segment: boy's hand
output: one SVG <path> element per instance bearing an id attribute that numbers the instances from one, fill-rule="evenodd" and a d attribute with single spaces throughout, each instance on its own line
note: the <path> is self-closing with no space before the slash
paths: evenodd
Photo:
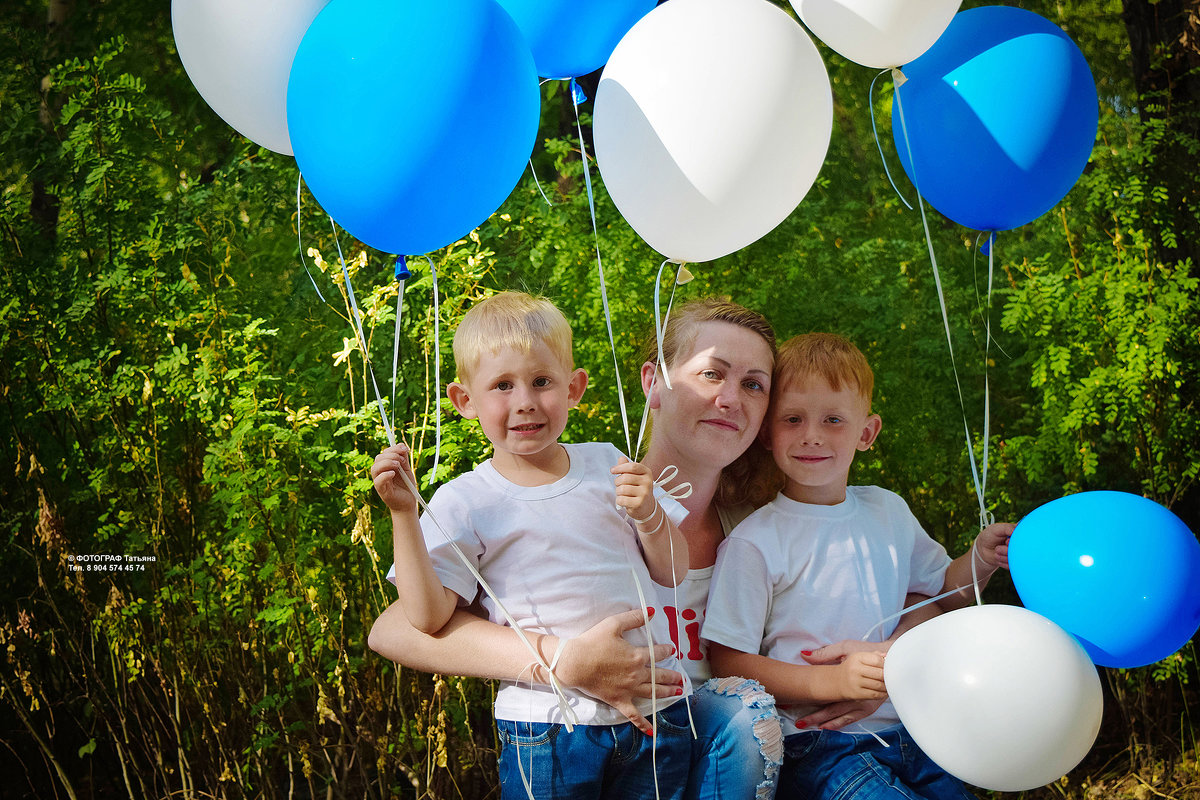
<path id="1" fill-rule="evenodd" d="M 413 477 L 410 461 L 410 449 L 406 444 L 400 443 L 386 449 L 377 456 L 371 468 L 371 474 L 376 491 L 393 513 L 409 513 L 416 509 L 416 500 L 401 476 L 401 471 Z"/>
<path id="2" fill-rule="evenodd" d="M 1002 567 L 1008 570 L 1008 543 L 1016 524 L 1011 523 L 994 523 L 985 527 L 979 534 L 975 542 L 976 551 L 983 562 L 992 567 Z"/>
<path id="3" fill-rule="evenodd" d="M 617 465 L 610 470 L 615 477 L 617 505 L 626 510 L 630 517 L 649 521 L 657 506 L 653 493 L 653 480 L 649 469 L 640 463 L 631 461 L 622 455 Z"/>
<path id="4" fill-rule="evenodd" d="M 846 656 L 837 668 L 839 672 L 840 694 L 844 700 L 880 700 L 886 698 L 887 694 L 884 682 L 884 653 L 876 652 L 856 652 Z"/>

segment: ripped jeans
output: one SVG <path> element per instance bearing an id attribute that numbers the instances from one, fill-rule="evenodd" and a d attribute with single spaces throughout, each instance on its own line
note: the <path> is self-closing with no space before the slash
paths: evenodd
<path id="1" fill-rule="evenodd" d="M 783 756 L 783 737 L 773 697 L 756 681 L 735 677 L 709 679 L 693 693 L 692 711 L 697 737 L 692 743 L 692 763 L 684 800 L 770 800 L 774 797 L 777 779 Z"/>

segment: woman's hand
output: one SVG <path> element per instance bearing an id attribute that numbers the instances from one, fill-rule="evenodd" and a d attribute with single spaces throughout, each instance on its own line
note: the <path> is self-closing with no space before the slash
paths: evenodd
<path id="1" fill-rule="evenodd" d="M 649 648 L 632 645 L 622 637 L 623 632 L 643 627 L 644 621 L 641 610 L 634 609 L 605 618 L 580 635 L 569 640 L 563 649 L 554 672 L 560 683 L 580 690 L 614 707 L 622 713 L 642 732 L 652 736 L 653 726 L 636 708 L 633 701 L 638 698 L 650 698 L 652 693 L 657 697 L 673 697 L 682 693 L 683 675 L 672 670 L 657 668 L 651 683 Z M 672 644 L 655 643 L 653 659 L 656 663 L 671 655 L 674 649 Z"/>
<path id="2" fill-rule="evenodd" d="M 840 664 L 850 654 L 860 652 L 886 652 L 890 646 L 890 642 L 870 642 L 859 640 L 845 640 L 827 645 L 812 651 L 804 651 L 802 654 L 806 662 L 812 665 L 833 665 Z"/>
<path id="3" fill-rule="evenodd" d="M 873 700 L 853 700 L 835 702 L 824 706 L 804 717 L 797 720 L 796 725 L 797 729 L 806 730 L 817 728 L 825 730 L 837 730 L 867 717 L 874 713 L 883 702 L 882 698 Z"/>

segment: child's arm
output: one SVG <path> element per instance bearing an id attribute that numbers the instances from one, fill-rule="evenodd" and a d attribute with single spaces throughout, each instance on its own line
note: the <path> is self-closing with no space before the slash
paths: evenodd
<path id="1" fill-rule="evenodd" d="M 886 652 L 894 641 L 908 630 L 942 613 L 939 603 L 932 602 L 904 614 L 891 636 L 883 642 L 874 643 L 857 640 L 846 640 L 821 647 L 804 656 L 813 665 L 839 664 L 851 652 L 870 651 Z M 882 699 L 870 700 L 845 700 L 827 704 L 797 721 L 797 727 L 803 729 L 837 730 L 873 714 L 882 703 Z M 905 608 L 927 601 L 929 596 L 913 593 L 906 597 Z"/>
<path id="2" fill-rule="evenodd" d="M 615 477 L 617 505 L 626 510 L 636 526 L 641 546 L 650 576 L 658 584 L 669 587 L 677 586 L 687 574 L 689 563 L 689 554 L 686 540 L 656 500 L 653 493 L 654 483 L 649 469 L 622 456 L 619 463 L 610 470 Z"/>
<path id="3" fill-rule="evenodd" d="M 947 569 L 942 592 L 958 589 L 956 593 L 941 599 L 938 604 L 946 611 L 964 607 L 974 602 L 974 591 L 972 587 L 972 558 L 976 561 L 976 571 L 981 591 L 998 567 L 1008 568 L 1007 552 L 1009 540 L 1015 527 L 1014 523 L 994 523 L 985 527 L 978 535 L 972 548 L 966 553 L 951 562 Z"/>
<path id="4" fill-rule="evenodd" d="M 849 654 L 837 665 L 796 665 L 755 654 L 747 653 L 709 641 L 709 657 L 714 676 L 739 675 L 757 680 L 774 696 L 777 704 L 815 704 L 851 700 L 881 700 L 887 697 L 883 669 L 884 654 L 879 652 L 858 652 Z"/>
<path id="5" fill-rule="evenodd" d="M 396 444 L 376 456 L 371 473 L 376 490 L 391 512 L 394 545 L 395 583 L 406 614 L 414 628 L 424 633 L 431 634 L 441 629 L 450 618 L 458 603 L 458 595 L 444 587 L 434 571 L 424 540 L 416 511 L 417 501 L 400 474 L 404 473 L 412 478 L 408 447 L 404 444 Z"/>
<path id="6" fill-rule="evenodd" d="M 919 624 L 941 614 L 944 610 L 934 601 L 907 612 L 901 618 L 890 636 L 882 642 L 874 642 L 859 640 L 845 640 L 823 646 L 804 655 L 810 664 L 836 664 L 852 652 L 886 652 L 901 635 Z M 905 608 L 916 605 L 930 599 L 927 595 L 911 593 L 905 598 Z"/>

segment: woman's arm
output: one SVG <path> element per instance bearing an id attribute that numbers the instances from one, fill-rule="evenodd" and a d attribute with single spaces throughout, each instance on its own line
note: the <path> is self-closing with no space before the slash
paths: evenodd
<path id="1" fill-rule="evenodd" d="M 511 628 L 494 623 L 464 609 L 457 609 L 443 628 L 434 634 L 425 634 L 413 628 L 399 602 L 394 602 L 374 623 L 367 642 L 372 650 L 406 667 L 424 671 L 489 679 L 530 680 L 543 685 L 549 684 L 544 665 L 529 668 L 535 658 Z M 650 683 L 649 648 L 632 645 L 621 634 L 643 625 L 642 613 L 636 609 L 605 618 L 577 637 L 569 639 L 561 652 L 554 674 L 562 685 L 580 690 L 618 709 L 642 731 L 650 734 L 652 727 L 633 705 L 634 698 L 662 697 L 680 693 L 683 677 L 676 672 L 659 668 L 655 670 L 655 684 Z M 550 663 L 559 645 L 558 637 L 529 633 L 525 634 L 546 664 Z M 674 648 L 669 643 L 655 645 L 655 662 L 669 656 Z"/>

